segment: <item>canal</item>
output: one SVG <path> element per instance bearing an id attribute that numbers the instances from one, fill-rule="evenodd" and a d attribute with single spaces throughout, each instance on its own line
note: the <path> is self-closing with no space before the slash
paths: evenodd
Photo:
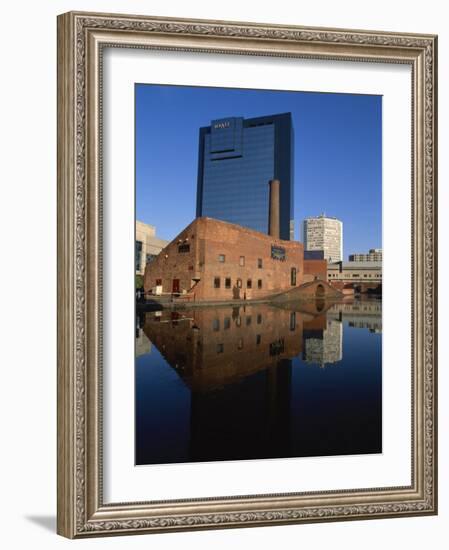
<path id="1" fill-rule="evenodd" d="M 320 302 L 293 306 L 260 305 L 209 307 L 141 313 L 136 319 L 135 404 L 135 460 L 137 465 L 188 462 L 378 453 L 382 452 L 382 306 L 380 300 L 375 298 L 330 304 Z"/>

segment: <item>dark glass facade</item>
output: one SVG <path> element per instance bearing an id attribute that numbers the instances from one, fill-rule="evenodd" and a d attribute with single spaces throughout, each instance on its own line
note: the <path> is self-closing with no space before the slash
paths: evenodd
<path id="1" fill-rule="evenodd" d="M 324 251 L 322 250 L 313 250 L 307 251 L 309 250 L 304 250 L 304 260 L 324 260 Z"/>
<path id="2" fill-rule="evenodd" d="M 284 113 L 249 119 L 233 117 L 211 121 L 211 126 L 200 128 L 199 145 L 199 160 L 197 194 L 197 217 L 206 216 L 241 225 L 268 234 L 269 190 L 269 180 L 280 179 L 280 237 L 287 240 L 293 239 L 293 154 L 294 138 L 291 113 Z"/>

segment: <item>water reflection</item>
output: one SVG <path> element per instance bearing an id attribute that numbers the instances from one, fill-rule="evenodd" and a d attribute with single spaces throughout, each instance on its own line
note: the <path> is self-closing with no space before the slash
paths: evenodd
<path id="1" fill-rule="evenodd" d="M 136 463 L 141 464 L 366 453 L 381 452 L 381 303 L 377 301 L 335 304 L 312 303 L 302 307 L 258 305 L 242 307 L 207 307 L 148 313 L 138 317 L 136 327 Z"/>

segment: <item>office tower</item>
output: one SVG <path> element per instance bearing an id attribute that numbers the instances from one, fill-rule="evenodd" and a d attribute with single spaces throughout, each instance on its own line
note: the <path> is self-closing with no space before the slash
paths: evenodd
<path id="1" fill-rule="evenodd" d="M 310 217 L 305 219 L 303 223 L 303 235 L 304 249 L 307 251 L 323 251 L 324 259 L 331 263 L 335 262 L 339 262 L 343 260 L 343 225 L 341 221 L 335 218 L 327 217 L 323 214 L 317 217 Z"/>
<path id="2" fill-rule="evenodd" d="M 284 113 L 248 119 L 241 117 L 231 117 L 212 121 L 210 126 L 200 128 L 197 197 L 197 217 L 205 216 L 244 226 L 268 234 L 269 182 L 274 179 L 280 181 L 280 237 L 285 240 L 294 240 L 293 213 L 293 150 L 294 138 L 291 113 Z"/>

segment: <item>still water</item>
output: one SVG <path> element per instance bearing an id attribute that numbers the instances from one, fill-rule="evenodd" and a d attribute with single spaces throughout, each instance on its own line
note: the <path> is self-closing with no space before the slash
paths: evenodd
<path id="1" fill-rule="evenodd" d="M 382 452 L 382 374 L 381 351 L 382 312 L 380 300 L 371 299 L 333 304 L 314 303 L 293 307 L 258 305 L 235 307 L 200 307 L 175 311 L 150 312 L 138 316 L 136 333 L 136 464 L 144 464 L 378 453 Z"/>

